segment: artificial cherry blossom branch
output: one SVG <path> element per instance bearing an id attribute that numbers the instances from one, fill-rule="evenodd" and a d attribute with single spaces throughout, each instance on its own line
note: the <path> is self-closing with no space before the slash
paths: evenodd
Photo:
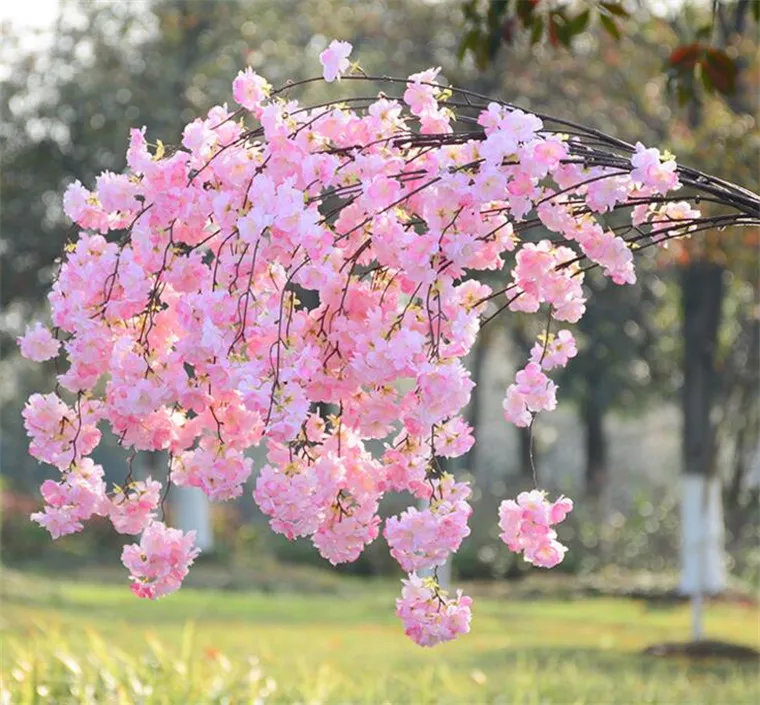
<path id="1" fill-rule="evenodd" d="M 290 538 L 307 537 L 332 564 L 355 560 L 380 531 L 379 501 L 387 492 L 405 492 L 430 503 L 386 520 L 383 532 L 394 557 L 409 574 L 396 607 L 410 638 L 427 647 L 469 631 L 471 600 L 416 574 L 443 564 L 469 533 L 471 485 L 444 472 L 438 459 L 460 457 L 475 443 L 463 413 L 474 385 L 463 363 L 482 326 L 507 311 L 549 315 L 544 331 L 504 395 L 504 419 L 531 432 L 537 414 L 555 409 L 557 387 L 547 374 L 578 354 L 571 331 L 559 325 L 576 323 L 586 310 L 585 272 L 595 267 L 619 286 L 635 282 L 634 252 L 708 229 L 760 225 L 760 199 L 744 189 L 676 164 L 673 157 L 567 121 L 522 111 L 511 104 L 437 83 L 437 68 L 400 78 L 347 74 L 351 45 L 335 41 L 322 53 L 323 75 L 275 89 L 248 68 L 232 84 L 237 111 L 218 106 L 185 127 L 180 146 L 151 152 L 142 129 L 130 132 L 126 174 L 102 173 L 91 192 L 77 181 L 64 195 L 64 210 L 81 230 L 68 249 L 49 298 L 56 335 L 35 323 L 20 340 L 22 355 L 39 362 L 67 353 L 69 368 L 57 376 L 56 394 L 33 394 L 23 412 L 32 455 L 60 470 L 59 480 L 43 483 L 44 510 L 32 516 L 55 537 L 81 530 L 90 516 L 107 516 L 117 532 L 142 535 L 121 554 L 136 595 L 155 599 L 177 589 L 197 555 L 193 535 L 166 526 L 165 502 L 171 485 L 197 487 L 217 502 L 239 497 L 254 468 L 246 450 L 265 443 L 268 461 L 258 471 L 253 496 L 274 530 Z M 555 529 L 573 507 L 563 496 L 552 502 L 538 488 L 500 505 L 501 539 L 534 566 L 554 567 L 566 553 Z M 403 95 L 329 101 L 306 107 L 285 97 L 299 86 L 342 79 L 402 87 Z M 103 469 L 89 457 L 101 439 L 100 424 L 107 424 L 131 455 L 125 487 L 107 487 Z M 168 451 L 167 477 L 133 482 L 130 461 L 137 451 Z M 495 290 L 478 280 L 479 272 L 497 272 L 503 281 Z M 57 394 L 59 388 L 75 396 L 74 409 Z M 694 208 L 699 199 L 716 212 L 704 215 Z M 368 441 L 381 441 L 382 453 L 370 454 Z"/>

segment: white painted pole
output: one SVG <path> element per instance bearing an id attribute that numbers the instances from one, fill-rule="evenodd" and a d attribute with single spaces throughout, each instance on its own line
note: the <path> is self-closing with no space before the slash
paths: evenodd
<path id="1" fill-rule="evenodd" d="M 682 570 L 680 588 L 681 593 L 691 597 L 692 636 L 695 641 L 703 638 L 703 621 L 704 595 L 719 593 L 725 589 L 727 582 L 724 543 L 724 528 L 720 479 L 716 477 L 707 478 L 701 475 L 683 474 L 682 481 L 681 523 L 681 566 Z"/>
<path id="2" fill-rule="evenodd" d="M 203 552 L 207 552 L 213 549 L 214 543 L 209 499 L 202 490 L 196 488 L 180 487 L 175 486 L 171 488 L 170 496 L 175 515 L 175 526 L 186 532 L 192 530 L 196 531 L 196 545 Z"/>
<path id="3" fill-rule="evenodd" d="M 708 480 L 702 476 L 687 473 L 682 476 L 681 527 L 681 566 L 682 570 L 680 588 L 682 594 L 691 596 L 701 588 L 707 594 L 716 594 L 726 589 L 727 581 L 724 542 L 724 528 L 720 480 L 716 477 L 712 477 Z"/>

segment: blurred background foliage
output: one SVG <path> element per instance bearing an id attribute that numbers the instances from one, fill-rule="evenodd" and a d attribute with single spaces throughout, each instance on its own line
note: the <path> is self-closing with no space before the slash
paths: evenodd
<path id="1" fill-rule="evenodd" d="M 318 55 L 332 37 L 348 38 L 368 71 L 401 76 L 438 64 L 449 82 L 505 98 L 521 106 L 594 126 L 621 138 L 671 149 L 680 161 L 758 191 L 757 23 L 747 11 L 743 27 L 716 23 L 708 7 L 667 15 L 614 9 L 619 3 L 600 3 L 566 40 L 568 19 L 527 20 L 527 3 L 410 0 L 216 0 L 144 0 L 127 3 L 81 0 L 60 0 L 58 15 L 44 30 L 17 32 L 6 26 L 0 51 L 0 89 L 2 93 L 0 247 L 2 313 L 0 317 L 2 429 L 3 561 L 64 568 L 117 562 L 121 538 L 96 522 L 83 534 L 52 542 L 27 517 L 37 507 L 36 488 L 48 472 L 29 457 L 19 411 L 30 391 L 49 388 L 55 371 L 20 361 L 13 342 L 30 318 L 44 313 L 44 295 L 70 229 L 61 210 L 61 192 L 74 178 L 90 185 L 101 170 L 122 171 L 129 127 L 147 125 L 149 139 L 177 143 L 184 124 L 214 105 L 231 100 L 230 82 L 240 68 L 250 65 L 276 85 L 314 74 Z M 564 410 L 538 424 L 536 450 L 543 485 L 581 497 L 565 534 L 571 550 L 561 570 L 586 575 L 609 566 L 658 572 L 676 570 L 678 543 L 677 481 L 681 467 L 695 459 L 680 452 L 677 434 L 714 438 L 697 472 L 717 471 L 723 477 L 730 558 L 735 575 L 756 581 L 759 567 L 758 536 L 758 235 L 754 230 L 714 233 L 641 256 L 637 285 L 621 288 L 592 275 L 589 311 L 577 330 L 582 352 L 559 380 Z M 531 484 L 527 437 L 504 427 L 498 404 L 509 375 L 533 343 L 537 324 L 513 315 L 489 325 L 471 358 L 472 373 L 480 384 L 469 413 L 483 442 L 453 469 L 474 476 L 477 486 L 473 533 L 453 565 L 463 579 L 522 578 L 525 565 L 515 562 L 495 534 L 494 510 L 501 498 Z M 319 561 L 310 545 L 271 535 L 247 497 L 237 504 L 215 507 L 216 556 L 209 560 L 242 569 L 263 558 L 305 563 Z M 711 368 L 706 415 L 682 425 L 678 420 L 679 395 L 694 363 Z M 709 41 L 731 60 L 731 86 L 716 80 L 694 84 Z M 344 572 L 371 575 L 396 571 L 381 539 Z M 116 481 L 126 473 L 124 457 L 111 438 L 95 455 Z M 500 42 L 487 33 L 488 13 L 502 7 Z M 697 59 L 674 63 L 674 50 L 702 42 Z M 302 94 L 304 101 L 317 101 L 339 89 L 317 85 Z M 693 292 L 705 294 L 699 308 L 686 310 L 681 302 Z M 691 325 L 708 317 L 715 319 L 715 337 Z"/>

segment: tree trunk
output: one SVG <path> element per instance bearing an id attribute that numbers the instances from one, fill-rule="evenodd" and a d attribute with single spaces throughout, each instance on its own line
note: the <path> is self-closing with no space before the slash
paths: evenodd
<path id="1" fill-rule="evenodd" d="M 462 466 L 468 469 L 475 479 L 475 484 L 482 486 L 483 478 L 478 475 L 480 470 L 478 452 L 478 433 L 481 419 L 480 406 L 480 389 L 484 379 L 485 365 L 490 339 L 490 329 L 481 331 L 472 350 L 470 365 L 471 377 L 475 385 L 472 391 L 467 414 L 469 423 L 472 427 L 476 442 L 467 454 L 461 458 Z"/>
<path id="2" fill-rule="evenodd" d="M 724 295 L 723 269 L 716 264 L 700 261 L 690 265 L 682 274 L 682 311 L 683 315 L 684 373 L 682 402 L 683 418 L 683 462 L 684 470 L 682 502 L 681 592 L 693 596 L 693 627 L 695 639 L 701 637 L 701 599 L 705 592 L 716 593 L 725 588 L 724 530 L 719 477 L 714 473 L 715 451 L 715 430 L 711 418 L 711 408 L 717 381 L 716 364 L 717 339 Z"/>
<path id="3" fill-rule="evenodd" d="M 518 431 L 518 437 L 519 445 L 518 445 L 520 477 L 533 483 L 533 468 L 531 462 L 531 432 L 530 428 L 520 428 Z M 533 439 L 534 451 L 534 461 L 536 461 L 535 444 L 535 438 Z"/>
<path id="4" fill-rule="evenodd" d="M 585 448 L 586 454 L 585 487 L 587 496 L 596 501 L 602 496 L 607 483 L 608 475 L 608 447 L 604 427 L 604 420 L 605 410 L 594 394 L 593 384 L 590 384 L 584 401 L 582 405 L 582 416 L 585 429 Z"/>
<path id="5" fill-rule="evenodd" d="M 518 428 L 518 469 L 520 479 L 533 484 L 534 480 L 534 465 L 537 461 L 537 445 L 535 436 L 531 442 L 531 428 Z M 533 339 L 529 337 L 522 319 L 518 319 L 511 331 L 514 342 L 521 360 L 529 358 L 533 344 Z M 531 461 L 531 444 L 532 445 L 534 464 Z"/>
<path id="6" fill-rule="evenodd" d="M 682 272 L 684 371 L 682 404 L 684 424 L 683 429 L 683 483 L 682 508 L 681 591 L 692 596 L 692 623 L 693 637 L 698 640 L 702 634 L 702 597 L 704 592 L 719 592 L 726 587 L 724 544 L 724 528 L 720 480 L 713 471 L 715 459 L 715 430 L 711 421 L 711 410 L 717 375 L 715 366 L 718 334 L 724 292 L 723 269 L 716 264 L 697 260 Z M 749 3 L 739 2 L 733 17 L 729 18 L 722 3 L 715 3 L 717 35 L 715 41 L 718 46 L 725 47 L 732 32 L 743 35 Z M 754 100 L 754 94 L 747 89 L 745 66 L 740 63 L 736 90 L 726 101 L 736 114 L 753 113 L 746 100 Z M 695 111 L 690 115 L 690 126 L 695 128 L 703 116 Z"/>
<path id="7" fill-rule="evenodd" d="M 738 509 L 741 492 L 745 487 L 752 460 L 760 449 L 760 321 L 756 319 L 750 323 L 745 321 L 750 330 L 748 351 L 744 364 L 739 363 L 743 370 L 739 373 L 737 411 L 733 418 L 729 417 L 729 422 L 735 430 L 735 437 L 733 470 L 726 496 L 726 507 L 730 514 Z M 756 296 L 753 307 L 760 308 L 760 297 Z M 740 517 L 742 513 L 736 511 L 734 516 Z M 741 524 L 733 528 L 739 529 Z"/>

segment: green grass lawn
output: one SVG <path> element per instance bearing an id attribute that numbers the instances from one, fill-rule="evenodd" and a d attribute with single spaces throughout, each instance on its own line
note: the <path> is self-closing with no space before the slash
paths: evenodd
<path id="1" fill-rule="evenodd" d="M 267 690 L 267 677 L 277 683 L 269 701 L 316 703 L 573 703 L 754 704 L 760 699 L 757 665 L 715 660 L 696 662 L 639 655 L 649 644 L 688 638 L 690 613 L 686 604 L 651 607 L 645 602 L 611 598 L 516 600 L 485 598 L 476 601 L 471 634 L 435 649 L 422 649 L 407 640 L 393 612 L 396 585 L 344 580 L 333 594 L 266 593 L 187 588 L 158 602 L 140 601 L 123 586 L 46 579 L 5 571 L 1 622 L 3 685 L 10 702 L 175 703 L 248 703 Z M 716 604 L 707 606 L 706 631 L 710 637 L 760 647 L 758 608 L 743 604 Z"/>

